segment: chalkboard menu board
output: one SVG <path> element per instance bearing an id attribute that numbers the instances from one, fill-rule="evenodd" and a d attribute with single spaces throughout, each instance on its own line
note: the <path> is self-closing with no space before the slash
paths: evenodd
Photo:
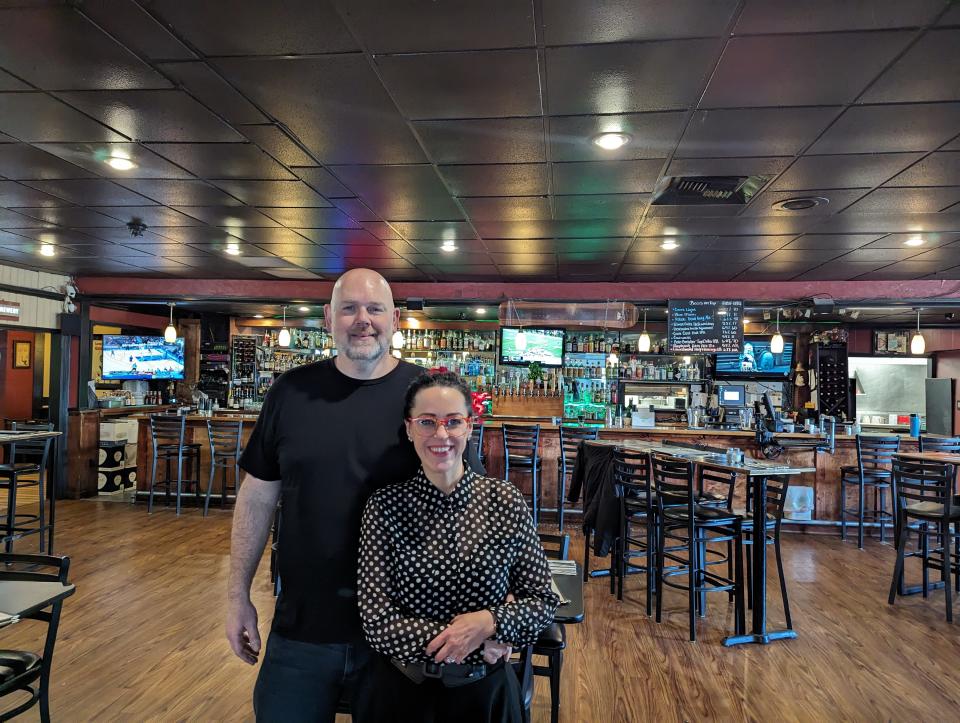
<path id="1" fill-rule="evenodd" d="M 669 300 L 668 331 L 668 351 L 672 353 L 701 354 L 724 352 L 740 352 L 743 340 L 743 300 L 707 300 L 687 299 L 685 300 Z"/>

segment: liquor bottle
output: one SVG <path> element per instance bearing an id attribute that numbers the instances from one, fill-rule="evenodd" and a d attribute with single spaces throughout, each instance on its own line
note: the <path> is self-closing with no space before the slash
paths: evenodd
<path id="1" fill-rule="evenodd" d="M 447 338 L 448 338 L 445 332 L 441 332 L 439 340 L 439 350 L 447 350 L 448 346 Z"/>
<path id="2" fill-rule="evenodd" d="M 568 336 L 565 342 L 565 352 L 568 353 L 572 353 L 572 344 L 573 344 L 572 340 L 572 336 Z"/>
<path id="3" fill-rule="evenodd" d="M 579 341 L 577 337 L 573 337 L 572 348 L 572 352 L 575 353 L 579 353 Z"/>

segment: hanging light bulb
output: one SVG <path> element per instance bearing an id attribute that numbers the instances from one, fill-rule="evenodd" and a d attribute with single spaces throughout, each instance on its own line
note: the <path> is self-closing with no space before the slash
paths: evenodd
<path id="1" fill-rule="evenodd" d="M 176 342 L 178 336 L 176 328 L 174 325 L 172 315 L 174 305 L 174 302 L 167 302 L 169 307 L 169 323 L 164 332 L 164 342 L 173 344 L 172 343 Z"/>
<path id="2" fill-rule="evenodd" d="M 917 313 L 917 326 L 916 331 L 911 340 L 911 354 L 918 355 L 925 353 L 925 340 L 920 331 L 920 311 L 918 308 Z"/>
<path id="3" fill-rule="evenodd" d="M 617 366 L 619 359 L 617 353 L 611 352 L 607 358 L 607 362 L 609 366 Z"/>
<path id="4" fill-rule="evenodd" d="M 392 345 L 393 349 L 398 350 L 402 349 L 404 345 L 405 341 L 402 331 L 398 330 L 393 333 L 392 338 Z"/>
<path id="5" fill-rule="evenodd" d="M 780 308 L 777 309 L 776 328 L 776 332 L 771 339 L 770 348 L 771 353 L 776 354 L 782 353 L 784 349 L 784 339 L 780 332 L 779 326 Z"/>
<path id="6" fill-rule="evenodd" d="M 647 314 L 645 309 L 644 311 L 644 321 L 643 330 L 639 338 L 637 347 L 639 352 L 644 353 L 650 351 L 651 345 L 651 340 L 646 328 L 647 322 Z"/>
<path id="7" fill-rule="evenodd" d="M 291 343 L 291 335 L 286 325 L 285 314 L 287 306 L 283 304 L 282 308 L 283 312 L 283 326 L 278 335 L 278 345 L 281 347 L 289 347 Z"/>

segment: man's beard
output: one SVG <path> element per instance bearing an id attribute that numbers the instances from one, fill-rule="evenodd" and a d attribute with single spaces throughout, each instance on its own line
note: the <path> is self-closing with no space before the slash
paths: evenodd
<path id="1" fill-rule="evenodd" d="M 370 362 L 377 361 L 385 355 L 388 349 L 386 345 L 381 342 L 381 337 L 379 334 L 375 340 L 375 345 L 371 347 L 365 346 L 362 348 L 352 345 L 348 342 L 345 346 L 344 353 L 351 361 L 363 361 Z"/>

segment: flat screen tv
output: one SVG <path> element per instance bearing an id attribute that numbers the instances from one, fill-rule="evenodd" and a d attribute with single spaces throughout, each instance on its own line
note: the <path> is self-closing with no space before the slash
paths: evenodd
<path id="1" fill-rule="evenodd" d="M 501 327 L 499 364 L 519 366 L 526 366 L 533 362 L 538 362 L 544 367 L 563 367 L 565 332 L 561 329 L 523 328 L 520 336 L 521 329 L 515 328 Z"/>
<path id="2" fill-rule="evenodd" d="M 102 378 L 106 380 L 148 380 L 152 379 L 179 380 L 184 378 L 184 339 L 179 337 L 174 343 L 166 343 L 161 336 L 103 335 Z"/>
<path id="3" fill-rule="evenodd" d="M 751 378 L 784 379 L 790 375 L 792 369 L 795 341 L 794 337 L 784 335 L 784 351 L 775 355 L 770 349 L 771 336 L 749 335 L 744 337 L 743 345 L 739 353 L 716 353 L 715 373 L 717 378 Z"/>

